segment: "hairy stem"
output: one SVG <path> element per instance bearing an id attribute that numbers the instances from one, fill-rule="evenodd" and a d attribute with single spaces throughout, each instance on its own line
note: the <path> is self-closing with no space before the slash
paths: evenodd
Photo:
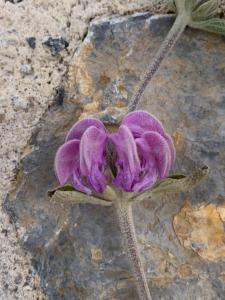
<path id="1" fill-rule="evenodd" d="M 168 54 L 173 47 L 180 36 L 184 30 L 188 23 L 188 15 L 184 13 L 184 14 L 178 16 L 175 21 L 173 25 L 155 56 L 153 61 L 149 66 L 147 71 L 143 77 L 139 86 L 136 92 L 133 96 L 129 105 L 129 111 L 131 111 L 135 110 L 147 85 L 153 78 L 155 74 L 159 68 L 161 64 L 164 59 Z"/>
<path id="2" fill-rule="evenodd" d="M 137 241 L 135 231 L 133 220 L 131 204 L 125 199 L 116 199 L 116 206 L 117 214 L 119 219 L 119 223 L 123 239 L 124 247 L 129 259 L 132 270 L 135 280 L 138 293 L 140 300 L 152 300 L 150 293 L 147 282 L 144 270 L 141 261 L 140 256 L 137 245 Z"/>

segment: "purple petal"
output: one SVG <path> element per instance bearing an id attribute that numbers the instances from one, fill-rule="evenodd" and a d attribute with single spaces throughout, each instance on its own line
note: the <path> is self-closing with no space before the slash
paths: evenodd
<path id="1" fill-rule="evenodd" d="M 128 114 L 123 118 L 122 123 L 122 124 L 127 126 L 131 131 L 135 138 L 141 137 L 141 135 L 148 131 L 155 131 L 159 133 L 164 136 L 165 132 L 161 123 L 158 119 L 149 113 L 145 111 L 136 111 Z"/>
<path id="2" fill-rule="evenodd" d="M 91 189 L 87 187 L 82 183 L 81 179 L 81 175 L 79 170 L 78 168 L 76 172 L 74 169 L 74 172 L 73 172 L 71 181 L 74 188 L 78 190 L 87 194 L 91 194 L 92 193 Z"/>
<path id="3" fill-rule="evenodd" d="M 97 192 L 103 192 L 106 187 L 106 183 L 107 181 L 106 177 L 103 172 L 104 172 L 104 168 L 106 163 L 106 144 L 107 136 L 105 132 L 100 129 L 96 128 L 95 126 L 91 126 L 85 131 L 81 139 L 80 146 L 80 166 L 81 174 L 88 179 L 88 184 Z"/>
<path id="4" fill-rule="evenodd" d="M 60 184 L 60 185 L 64 185 L 69 179 L 72 175 L 72 174 L 74 167 L 79 160 L 79 142 L 78 140 L 74 140 L 66 143 L 61 146 L 58 150 L 56 154 L 55 161 L 55 171 Z"/>
<path id="5" fill-rule="evenodd" d="M 144 134 L 143 134 L 141 138 L 137 139 L 136 140 L 140 152 L 145 161 L 148 161 L 148 165 L 150 162 L 158 171 L 159 177 L 161 178 L 165 178 L 168 174 L 171 167 L 171 152 L 168 144 L 165 138 L 158 133 L 156 132 L 148 132 Z M 155 162 L 155 166 L 153 163 L 154 162 Z"/>
<path id="6" fill-rule="evenodd" d="M 76 189 L 86 193 L 90 193 L 92 191 L 85 186 L 83 184 L 80 179 L 81 178 L 79 168 L 79 146 L 80 142 L 77 140 L 72 140 L 63 144 L 58 150 L 56 154 L 55 161 L 55 172 L 59 182 L 61 186 L 69 182 L 71 182 Z"/>
<path id="7" fill-rule="evenodd" d="M 118 186 L 122 187 L 126 191 L 132 191 L 132 186 L 136 181 L 138 177 L 141 170 L 139 156 L 138 158 L 137 147 L 135 141 L 131 132 L 127 126 L 121 125 L 117 133 L 111 134 L 110 138 L 115 146 L 117 154 L 117 162 L 116 162 L 118 169 L 118 174 L 114 180 L 114 183 Z"/>
<path id="8" fill-rule="evenodd" d="M 136 183 L 133 187 L 132 191 L 135 192 L 140 192 L 148 188 L 151 188 L 156 182 L 158 178 L 158 171 L 156 167 L 155 166 L 155 162 L 153 158 L 151 165 L 150 163 L 149 165 L 149 161 L 145 163 L 142 167 L 143 167 L 143 171 L 142 169 L 143 174 L 142 179 L 140 176 L 140 181 Z"/>
<path id="9" fill-rule="evenodd" d="M 91 126 L 94 126 L 104 132 L 106 132 L 106 130 L 103 124 L 100 120 L 93 118 L 86 118 L 75 123 L 69 131 L 66 137 L 66 141 L 76 139 L 80 140 L 83 134 L 86 130 L 88 128 Z"/>
<path id="10" fill-rule="evenodd" d="M 122 122 L 122 124 L 126 125 L 131 131 L 135 138 L 141 137 L 142 135 L 143 134 L 149 131 L 154 131 L 159 133 L 166 139 L 170 149 L 171 155 L 171 164 L 173 164 L 175 160 L 176 154 L 176 153 L 173 141 L 171 137 L 166 133 L 160 121 L 154 116 L 147 112 L 143 111 L 137 111 L 129 113 L 125 116 Z"/>

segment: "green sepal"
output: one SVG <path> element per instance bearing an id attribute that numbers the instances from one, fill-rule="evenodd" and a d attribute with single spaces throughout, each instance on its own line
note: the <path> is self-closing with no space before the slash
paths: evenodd
<path id="1" fill-rule="evenodd" d="M 152 193 L 156 194 L 164 192 L 168 193 L 173 192 L 173 193 L 182 192 L 186 192 L 190 191 L 204 179 L 208 174 L 208 167 L 204 167 L 193 172 L 194 173 L 189 176 L 179 175 L 171 176 L 165 179 L 160 181 L 152 188 Z"/>
<path id="2" fill-rule="evenodd" d="M 89 195 L 75 190 L 72 186 L 67 185 L 62 187 L 58 187 L 52 190 L 48 191 L 48 195 L 53 202 L 59 202 L 63 203 L 78 204 L 87 203 L 95 205 L 110 206 L 112 205 L 112 201 L 108 199 L 103 199 L 96 195 Z M 104 194 L 101 194 L 101 196 L 107 196 L 107 192 L 108 191 L 110 191 L 110 196 L 113 196 L 112 195 L 110 188 L 105 191 Z"/>
<path id="3" fill-rule="evenodd" d="M 189 176 L 187 176 L 179 174 L 175 174 L 168 177 L 167 178 L 157 182 L 152 188 L 141 193 L 136 193 L 133 198 L 129 200 L 135 202 L 140 202 L 146 199 L 153 197 L 154 195 L 172 193 L 184 192 L 188 192 L 190 191 L 200 183 L 208 174 L 209 170 L 207 166 L 203 166 L 205 167 L 198 169 Z"/>
<path id="4" fill-rule="evenodd" d="M 177 179 L 181 179 L 187 177 L 185 175 L 181 174 L 171 174 L 173 175 L 169 175 L 167 178 Z"/>
<path id="5" fill-rule="evenodd" d="M 113 201 L 118 197 L 118 193 L 116 188 L 109 185 L 107 185 L 105 190 L 103 191 L 105 192 L 99 193 L 93 192 L 93 196 L 94 196 L 103 200 L 112 201 Z"/>
<path id="6" fill-rule="evenodd" d="M 50 198 L 54 195 L 56 191 L 72 191 L 76 190 L 72 187 L 74 186 L 69 185 L 66 185 L 64 186 L 59 186 L 53 189 L 48 191 L 47 193 Z"/>

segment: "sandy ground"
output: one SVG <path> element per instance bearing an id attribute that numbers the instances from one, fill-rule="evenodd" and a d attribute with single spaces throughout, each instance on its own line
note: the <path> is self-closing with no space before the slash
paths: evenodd
<path id="1" fill-rule="evenodd" d="M 30 150 L 26 147 L 32 133 L 42 116 L 54 100 L 59 86 L 68 69 L 68 65 L 73 62 L 73 55 L 87 32 L 89 23 L 95 16 L 114 14 L 127 14 L 132 12 L 149 10 L 155 13 L 164 13 L 168 11 L 167 1 L 135 0 L 128 1 L 122 0 L 65 0 L 61 1 L 53 0 L 46 1 L 42 0 L 10 0 L 6 1 L 0 0 L 0 83 L 1 87 L 0 98 L 0 198 L 4 199 L 6 192 L 14 186 L 15 176 L 21 157 Z M 45 299 L 40 289 L 38 279 L 31 266 L 29 256 L 23 253 L 17 242 L 17 234 L 13 229 L 4 213 L 0 211 L 0 268 L 1 272 L 0 281 L 0 300 L 27 299 Z M 56 56 L 49 47 L 43 44 L 51 38 L 58 38 L 66 48 Z M 225 1 L 220 1 L 221 15 L 224 15 L 225 7 Z"/>

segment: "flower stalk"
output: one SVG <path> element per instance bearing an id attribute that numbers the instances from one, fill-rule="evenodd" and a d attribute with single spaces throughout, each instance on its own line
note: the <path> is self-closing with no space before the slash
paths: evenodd
<path id="1" fill-rule="evenodd" d="M 119 224 L 123 240 L 123 246 L 129 260 L 134 278 L 135 280 L 136 286 L 140 300 L 151 300 L 152 298 L 149 290 L 145 273 L 140 257 L 138 249 L 137 241 L 133 219 L 132 208 L 131 203 L 123 198 L 118 197 L 115 203 L 116 210 Z"/>
<path id="2" fill-rule="evenodd" d="M 160 66 L 163 61 L 167 56 L 183 32 L 188 23 L 188 15 L 184 13 L 184 14 L 178 16 L 175 21 L 173 25 L 162 44 L 155 56 L 152 63 L 149 66 L 147 71 L 144 75 L 138 88 L 131 100 L 129 106 L 129 111 L 134 111 L 140 101 L 141 97 L 147 86 L 150 83 Z"/>
<path id="3" fill-rule="evenodd" d="M 152 63 L 149 65 L 148 69 L 144 75 L 136 91 L 131 99 L 129 106 L 129 111 L 134 111 L 137 107 L 141 99 L 141 97 L 147 86 L 152 80 L 164 59 L 165 59 L 187 26 L 198 29 L 220 34 L 225 35 L 225 20 L 213 17 L 217 14 L 218 4 L 217 0 L 172 0 L 177 16 L 174 23 L 162 44 L 155 56 Z"/>

